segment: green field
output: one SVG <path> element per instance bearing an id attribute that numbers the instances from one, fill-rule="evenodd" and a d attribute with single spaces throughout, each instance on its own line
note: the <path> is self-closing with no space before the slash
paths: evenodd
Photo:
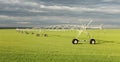
<path id="1" fill-rule="evenodd" d="M 82 42 L 76 45 L 73 45 L 71 40 L 78 34 L 78 32 L 73 30 L 61 31 L 53 31 L 43 30 L 41 31 L 43 32 L 38 32 L 43 34 L 45 33 L 48 34 L 48 37 L 45 37 L 41 35 L 38 37 L 34 34 L 28 34 L 16 32 L 16 30 L 14 29 L 0 29 L 0 62 L 120 62 L 120 31 L 119 29 L 115 29 L 97 30 L 88 30 L 93 38 L 95 38 L 97 42 L 97 44 L 93 45 L 89 44 L 89 42 Z M 83 39 L 89 40 L 85 33 L 82 33 L 78 40 Z M 39 33 L 36 31 L 33 32 L 37 33 Z"/>

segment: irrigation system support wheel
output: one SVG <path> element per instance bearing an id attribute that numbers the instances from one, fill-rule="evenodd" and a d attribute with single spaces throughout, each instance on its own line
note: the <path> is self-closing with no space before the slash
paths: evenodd
<path id="1" fill-rule="evenodd" d="M 34 34 L 34 32 L 30 33 L 33 34 Z"/>
<path id="2" fill-rule="evenodd" d="M 48 37 L 48 35 L 46 34 L 44 34 L 44 37 Z"/>
<path id="3" fill-rule="evenodd" d="M 41 34 L 36 34 L 37 37 L 41 36 L 39 35 Z"/>
<path id="4" fill-rule="evenodd" d="M 78 41 L 78 39 L 73 39 L 72 42 L 74 44 L 78 44 L 79 39 Z"/>
<path id="5" fill-rule="evenodd" d="M 95 39 L 90 39 L 90 44 L 96 44 L 96 43 Z"/>

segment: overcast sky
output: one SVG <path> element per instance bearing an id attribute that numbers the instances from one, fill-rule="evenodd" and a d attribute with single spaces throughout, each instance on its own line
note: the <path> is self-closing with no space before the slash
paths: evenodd
<path id="1" fill-rule="evenodd" d="M 0 0 L 0 27 L 9 27 L 14 26 L 18 27 L 23 26 L 35 26 L 44 25 L 61 24 L 79 24 L 86 23 L 90 20 L 94 20 L 93 21 L 92 25 L 98 25 L 102 24 L 107 27 L 120 27 L 120 0 Z"/>

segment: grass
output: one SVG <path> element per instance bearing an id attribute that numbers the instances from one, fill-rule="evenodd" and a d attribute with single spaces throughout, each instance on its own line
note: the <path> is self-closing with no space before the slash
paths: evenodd
<path id="1" fill-rule="evenodd" d="M 63 31 L 52 31 L 42 30 L 41 34 L 42 33 L 47 33 L 48 35 L 48 37 L 44 37 L 40 35 L 38 38 L 35 34 L 31 34 L 19 33 L 17 32 L 13 29 L 1 29 L 0 32 L 0 62 L 120 62 L 120 42 L 119 38 L 120 36 L 120 31 L 119 29 L 115 29 L 99 30 L 88 30 L 93 38 L 95 38 L 97 42 L 98 43 L 94 45 L 90 45 L 89 42 L 85 42 L 75 45 L 72 44 L 71 40 L 76 36 L 78 32 L 73 30 Z M 79 38 L 79 40 L 82 39 L 89 39 L 85 34 L 84 32 Z M 39 33 L 37 32 L 35 31 L 35 33 Z"/>

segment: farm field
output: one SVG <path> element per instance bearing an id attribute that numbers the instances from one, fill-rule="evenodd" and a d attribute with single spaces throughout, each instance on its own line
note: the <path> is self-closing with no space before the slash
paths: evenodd
<path id="1" fill-rule="evenodd" d="M 95 30 L 88 30 L 88 31 L 92 37 L 93 38 L 95 38 L 97 43 L 94 45 L 89 44 L 89 42 L 82 42 L 76 45 L 72 44 L 72 39 L 74 39 L 78 33 L 78 32 L 74 30 L 60 31 L 54 31 L 42 30 L 41 32 L 37 31 L 31 31 L 35 34 L 31 34 L 31 32 L 29 34 L 16 32 L 16 30 L 14 29 L 0 29 L 0 62 L 120 62 L 120 29 L 113 29 Z M 79 40 L 82 39 L 89 40 L 89 39 L 84 32 L 79 38 Z M 48 37 L 44 37 L 42 34 L 44 34 L 44 33 L 48 34 Z M 39 36 L 34 35 L 37 33 L 40 33 L 41 35 Z"/>

